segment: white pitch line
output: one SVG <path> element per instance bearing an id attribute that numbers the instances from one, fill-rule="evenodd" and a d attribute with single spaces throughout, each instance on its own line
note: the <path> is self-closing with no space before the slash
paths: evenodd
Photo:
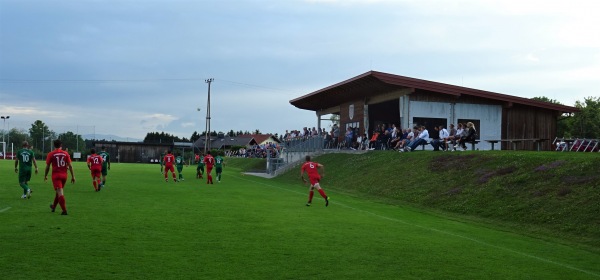
<path id="1" fill-rule="evenodd" d="M 12 208 L 10 207 L 6 207 L 8 208 L 0 209 L 0 213 L 7 211 Z"/>
<path id="2" fill-rule="evenodd" d="M 565 264 L 540 257 L 493 244 L 485 242 L 469 237 L 453 233 L 438 229 L 410 223 L 402 220 L 381 215 L 349 206 L 339 202 L 330 202 L 330 204 L 334 204 L 353 210 L 377 217 L 383 219 L 432 231 L 451 236 L 456 237 L 474 242 L 483 245 L 506 251 L 526 257 L 551 264 L 588 274 L 596 277 L 600 277 L 600 274 L 595 273 Z M 283 190 L 294 193 L 301 194 L 305 194 L 303 193 L 276 186 L 257 181 L 252 180 L 240 177 L 237 177 L 243 180 L 252 182 Z"/>

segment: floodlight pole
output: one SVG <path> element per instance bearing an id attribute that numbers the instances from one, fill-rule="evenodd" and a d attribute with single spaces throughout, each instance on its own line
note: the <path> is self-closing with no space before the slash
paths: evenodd
<path id="1" fill-rule="evenodd" d="M 210 113 L 210 86 L 214 79 L 210 78 L 211 79 L 206 79 L 205 82 L 208 83 L 208 95 L 206 111 L 207 111 L 206 120 L 205 142 L 204 153 L 205 155 L 209 150 L 210 152 L 210 135 L 209 137 L 210 129 L 210 118 L 211 120 Z"/>

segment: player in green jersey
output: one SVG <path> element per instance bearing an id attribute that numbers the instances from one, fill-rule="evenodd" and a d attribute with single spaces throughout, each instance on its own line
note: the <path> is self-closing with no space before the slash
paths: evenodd
<path id="1" fill-rule="evenodd" d="M 182 156 L 178 153 L 176 158 L 175 161 L 176 168 L 178 173 L 178 177 L 180 181 L 183 181 L 184 179 L 182 173 L 184 162 L 184 160 Z"/>
<path id="2" fill-rule="evenodd" d="M 108 170 L 110 170 L 110 156 L 108 152 L 106 152 L 106 147 L 104 146 L 101 147 L 101 152 L 97 154 L 102 157 L 103 160 L 102 167 L 101 175 L 102 173 L 102 181 L 100 187 L 101 188 L 105 187 L 107 172 L 108 174 Z"/>
<path id="3" fill-rule="evenodd" d="M 36 162 L 33 151 L 29 149 L 29 145 L 27 141 L 24 141 L 22 145 L 22 149 L 18 150 L 15 159 L 15 173 L 19 173 L 18 178 L 20 186 L 23 188 L 23 194 L 21 198 L 27 199 L 31 197 L 31 190 L 28 184 L 31 178 L 32 164 L 35 168 L 35 172 L 37 175 L 38 171 L 37 162 Z"/>
<path id="4" fill-rule="evenodd" d="M 166 154 L 166 152 L 162 152 L 164 153 L 161 153 L 159 161 L 160 165 L 160 170 L 161 174 L 164 174 L 163 170 L 164 166 L 164 157 Z"/>
<path id="5" fill-rule="evenodd" d="M 197 173 L 196 174 L 196 178 L 199 179 L 203 178 L 204 168 L 204 156 L 202 155 L 200 155 L 198 159 L 197 166 L 197 170 L 196 168 Z"/>
<path id="6" fill-rule="evenodd" d="M 215 169 L 216 173 L 217 181 L 220 182 L 223 165 L 223 159 L 220 154 L 216 154 L 218 155 L 214 158 L 215 160 Z"/>

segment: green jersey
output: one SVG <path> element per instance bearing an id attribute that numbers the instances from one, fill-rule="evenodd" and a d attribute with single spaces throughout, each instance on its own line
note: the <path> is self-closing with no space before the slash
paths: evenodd
<path id="1" fill-rule="evenodd" d="M 17 152 L 17 158 L 19 162 L 19 170 L 22 171 L 31 171 L 32 166 L 34 158 L 34 154 L 31 150 L 23 148 L 18 151 Z"/>
<path id="2" fill-rule="evenodd" d="M 103 158 L 102 169 L 105 170 L 106 170 L 110 161 L 110 157 L 109 153 L 105 151 L 101 151 L 101 152 L 97 154 L 99 155 Z"/>
<path id="3" fill-rule="evenodd" d="M 223 160 L 224 159 L 220 156 L 216 156 L 215 159 L 215 167 L 218 168 L 222 168 Z"/>
<path id="4" fill-rule="evenodd" d="M 175 163 L 177 167 L 183 167 L 184 163 L 184 161 L 183 157 L 179 156 L 177 156 L 175 160 Z"/>
<path id="5" fill-rule="evenodd" d="M 198 162 L 198 167 L 204 167 L 204 156 L 201 156 Z"/>

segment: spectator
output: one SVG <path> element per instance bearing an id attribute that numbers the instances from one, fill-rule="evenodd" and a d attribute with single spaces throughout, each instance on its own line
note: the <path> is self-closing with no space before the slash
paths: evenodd
<path id="1" fill-rule="evenodd" d="M 419 134 L 414 141 L 413 141 L 403 150 L 408 151 L 414 151 L 414 150 L 417 146 L 422 144 L 427 143 L 427 142 L 429 138 L 429 134 L 425 126 L 421 126 L 420 129 Z"/>
<path id="2" fill-rule="evenodd" d="M 354 131 L 353 131 L 352 127 L 348 127 L 345 136 L 345 147 L 348 148 L 352 147 L 353 139 L 354 135 Z"/>
<path id="3" fill-rule="evenodd" d="M 450 145 L 454 144 L 451 142 L 456 134 L 456 130 L 454 126 L 454 124 L 450 124 L 450 129 L 448 137 L 444 139 L 445 152 L 446 151 L 450 148 L 448 147 L 450 147 L 448 143 L 450 140 Z"/>
<path id="4" fill-rule="evenodd" d="M 436 126 L 434 126 L 434 129 L 430 135 L 431 140 L 430 143 L 434 148 L 434 151 L 439 151 L 439 147 L 440 137 L 439 128 Z"/>
<path id="5" fill-rule="evenodd" d="M 461 123 L 459 123 L 458 126 L 457 131 L 455 135 L 452 139 L 453 140 L 455 144 L 452 151 L 455 151 L 459 146 L 459 141 L 462 137 L 466 137 L 467 135 L 467 130 L 465 129 L 465 125 L 464 125 Z"/>
<path id="6" fill-rule="evenodd" d="M 476 140 L 477 133 L 473 123 L 472 122 L 468 122 L 467 124 L 466 133 L 462 133 L 467 135 L 463 136 L 460 136 L 462 137 L 458 140 L 460 145 L 463 149 L 463 150 L 467 150 L 467 148 L 465 144 L 467 142 L 471 142 Z"/>
<path id="7" fill-rule="evenodd" d="M 332 129 L 334 145 L 336 147 L 338 146 L 339 138 L 340 135 L 338 134 L 340 133 L 339 128 L 337 124 L 334 124 Z"/>

